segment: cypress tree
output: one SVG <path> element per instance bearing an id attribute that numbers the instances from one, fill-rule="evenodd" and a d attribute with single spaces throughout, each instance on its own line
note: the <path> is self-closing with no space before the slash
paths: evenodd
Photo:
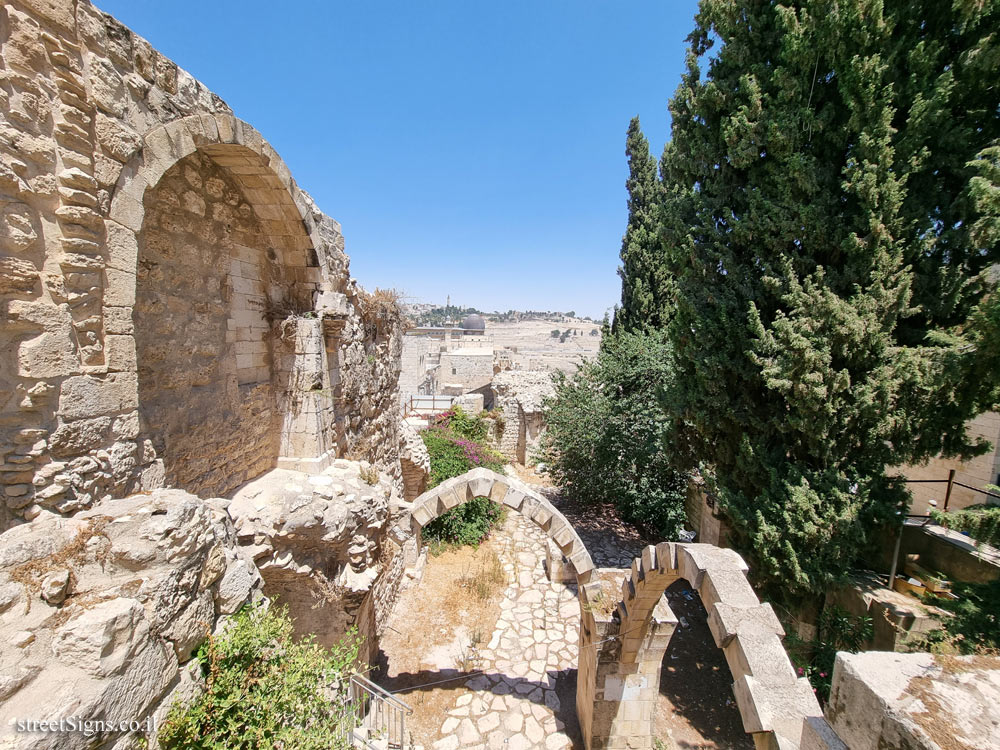
<path id="1" fill-rule="evenodd" d="M 622 264 L 618 271 L 622 281 L 621 305 L 615 312 L 612 332 L 631 331 L 662 327 L 665 320 L 664 301 L 668 293 L 665 282 L 664 261 L 658 234 L 659 228 L 657 215 L 660 193 L 656 160 L 651 155 L 648 142 L 641 130 L 638 117 L 631 119 L 627 133 L 626 151 L 629 167 L 629 176 L 626 182 L 629 217 L 620 252 Z"/>
<path id="2" fill-rule="evenodd" d="M 904 483 L 887 469 L 941 453 L 969 457 L 987 449 L 967 434 L 965 420 L 996 404 L 998 392 L 997 310 L 986 270 L 998 259 L 996 180 L 998 125 L 997 2 L 873 0 L 803 0 L 778 4 L 761 0 L 702 0 L 690 42 L 688 69 L 671 103 L 672 135 L 661 160 L 664 195 L 660 217 L 676 307 L 668 327 L 677 362 L 670 407 L 684 424 L 683 443 L 702 459 L 759 581 L 792 596 L 818 592 L 848 569 L 877 528 L 894 523 L 909 499 Z"/>

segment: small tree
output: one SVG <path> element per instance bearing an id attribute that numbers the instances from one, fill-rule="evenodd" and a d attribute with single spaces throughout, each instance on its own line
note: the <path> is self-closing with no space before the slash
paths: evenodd
<path id="1" fill-rule="evenodd" d="M 658 211 L 663 191 L 657 177 L 657 162 L 650 154 L 648 142 L 641 131 L 639 120 L 636 116 L 629 124 L 626 141 L 626 154 L 629 166 L 629 176 L 626 182 L 628 197 L 628 221 L 621 247 L 620 256 L 622 263 L 618 271 L 622 281 L 621 305 L 614 317 L 614 331 L 630 331 L 662 327 L 668 316 L 670 293 L 660 235 Z"/>
<path id="2" fill-rule="evenodd" d="M 553 329 L 550 334 L 551 339 L 552 338 L 559 338 L 561 333 L 559 329 Z"/>
<path id="3" fill-rule="evenodd" d="M 545 402 L 547 430 L 543 439 L 543 455 L 553 474 L 572 497 L 584 503 L 613 502 L 624 519 L 666 539 L 675 539 L 683 526 L 687 476 L 672 468 L 667 417 L 660 403 L 660 389 L 672 379 L 669 348 L 664 331 L 644 333 L 623 333 L 606 338 L 596 360 L 585 363 L 575 375 L 555 374 L 555 396 Z"/>

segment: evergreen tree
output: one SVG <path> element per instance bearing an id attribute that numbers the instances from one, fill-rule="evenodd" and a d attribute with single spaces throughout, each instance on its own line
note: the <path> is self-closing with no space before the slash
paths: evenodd
<path id="1" fill-rule="evenodd" d="M 761 0 L 702 0 L 691 41 L 687 71 L 671 103 L 672 137 L 661 158 L 663 239 L 676 306 L 669 327 L 677 363 L 670 408 L 685 425 L 680 443 L 702 458 L 758 579 L 792 595 L 816 592 L 848 569 L 874 530 L 897 520 L 909 497 L 903 483 L 886 469 L 941 453 L 969 457 L 987 449 L 967 434 L 964 422 L 997 402 L 999 316 L 985 271 L 998 259 L 996 178 L 998 125 L 998 14 L 996 1 L 808 0 L 778 4 Z"/>
<path id="2" fill-rule="evenodd" d="M 665 321 L 664 301 L 668 292 L 665 281 L 664 264 L 658 232 L 657 208 L 660 194 L 656 160 L 651 156 L 648 142 L 641 130 L 638 117 L 631 119 L 627 133 L 626 150 L 630 174 L 627 180 L 629 218 L 620 253 L 622 264 L 617 271 L 622 280 L 622 301 L 614 316 L 613 331 L 633 331 L 661 327 Z"/>

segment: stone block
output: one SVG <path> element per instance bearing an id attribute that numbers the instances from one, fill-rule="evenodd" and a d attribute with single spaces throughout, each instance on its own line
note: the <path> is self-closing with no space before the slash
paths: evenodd
<path id="1" fill-rule="evenodd" d="M 734 606 L 751 608 L 758 605 L 759 601 L 743 572 L 731 568 L 727 569 L 713 568 L 706 571 L 702 579 L 699 591 L 703 604 L 708 609 L 720 602 Z"/>
<path id="2" fill-rule="evenodd" d="M 461 491 L 461 486 L 448 488 L 439 495 L 441 506 L 445 512 L 467 501 L 466 494 Z"/>
<path id="3" fill-rule="evenodd" d="M 37 378 L 50 378 L 79 373 L 79 361 L 73 338 L 71 324 L 67 321 L 55 329 L 46 331 L 33 338 L 21 342 L 18 347 L 18 374 L 24 377 Z"/>
<path id="4" fill-rule="evenodd" d="M 110 372 L 135 372 L 137 368 L 136 349 L 134 337 L 129 335 L 106 335 L 105 340 L 105 360 Z"/>
<path id="5" fill-rule="evenodd" d="M 704 572 L 710 568 L 726 570 L 737 570 L 745 573 L 748 569 L 747 565 L 735 551 L 704 544 L 676 544 L 678 568 L 682 577 L 688 580 L 694 588 L 700 589 Z"/>
<path id="6" fill-rule="evenodd" d="M 708 608 L 708 625 L 718 647 L 725 647 L 745 623 L 751 627 L 762 629 L 772 632 L 780 638 L 784 636 L 784 631 L 770 604 L 763 604 L 753 607 L 745 607 L 733 606 L 725 602 L 720 602 Z"/>
<path id="7" fill-rule="evenodd" d="M 806 717 L 822 715 L 817 701 L 807 680 L 803 679 L 784 686 L 765 685 L 757 682 L 753 676 L 745 675 L 734 682 L 733 691 L 746 733 L 773 731 L 797 743 L 801 735 L 803 722 Z"/>
<path id="8" fill-rule="evenodd" d="M 96 677 L 105 677 L 122 670 L 139 642 L 147 637 L 149 631 L 142 605 L 136 599 L 118 598 L 97 604 L 72 619 L 56 633 L 52 646 L 53 655 L 65 665 L 79 668 Z"/>
<path id="9" fill-rule="evenodd" d="M 137 377 L 131 373 L 116 373 L 100 379 L 89 376 L 76 376 L 68 378 L 63 382 L 59 398 L 59 415 L 68 420 L 116 414 L 125 411 L 130 411 L 138 408 Z"/>
<path id="10" fill-rule="evenodd" d="M 743 675 L 752 675 L 758 685 L 776 686 L 793 684 L 796 680 L 795 672 L 779 639 L 769 628 L 747 624 L 741 630 L 723 649 L 733 677 L 737 679 Z"/>
<path id="11" fill-rule="evenodd" d="M 843 653 L 837 655 L 827 716 L 829 723 L 844 744 L 852 750 L 878 750 L 889 747 L 932 747 L 927 740 L 927 711 L 933 710 L 933 726 L 957 747 L 980 748 L 1000 748 L 1000 658 L 984 656 L 938 656 L 922 653 L 867 652 L 854 654 Z"/>
<path id="12" fill-rule="evenodd" d="M 533 510 L 530 517 L 543 529 L 547 527 L 553 516 L 552 510 L 545 504 L 539 503 Z"/>
<path id="13" fill-rule="evenodd" d="M 804 722 L 802 736 L 799 750 L 849 750 L 847 746 L 837 735 L 824 717 L 807 717 Z"/>
<path id="14" fill-rule="evenodd" d="M 524 503 L 526 497 L 524 493 L 516 488 L 511 486 L 503 498 L 503 504 L 511 508 L 516 511 L 519 511 Z"/>
<path id="15" fill-rule="evenodd" d="M 479 497 L 489 497 L 493 485 L 493 481 L 491 477 L 484 476 L 480 476 L 471 479 L 468 484 L 469 488 L 469 494 L 472 498 Z"/>

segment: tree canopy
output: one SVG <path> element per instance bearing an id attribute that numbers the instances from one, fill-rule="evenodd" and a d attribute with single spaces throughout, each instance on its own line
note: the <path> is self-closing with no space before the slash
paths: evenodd
<path id="1" fill-rule="evenodd" d="M 671 103 L 672 132 L 662 157 L 658 224 L 664 282 L 674 306 L 668 324 L 676 370 L 668 408 L 684 425 L 679 442 L 702 462 L 761 582 L 778 582 L 792 594 L 814 592 L 848 569 L 874 528 L 893 522 L 909 499 L 904 484 L 886 470 L 940 453 L 969 457 L 988 448 L 968 435 L 965 421 L 998 401 L 997 311 L 988 270 L 997 261 L 1000 205 L 998 184 L 1000 23 L 996 2 L 910 2 L 902 0 L 807 0 L 780 4 L 760 1 L 702 0 L 690 42 L 687 71 Z M 630 190 L 629 240 L 634 214 Z"/>

